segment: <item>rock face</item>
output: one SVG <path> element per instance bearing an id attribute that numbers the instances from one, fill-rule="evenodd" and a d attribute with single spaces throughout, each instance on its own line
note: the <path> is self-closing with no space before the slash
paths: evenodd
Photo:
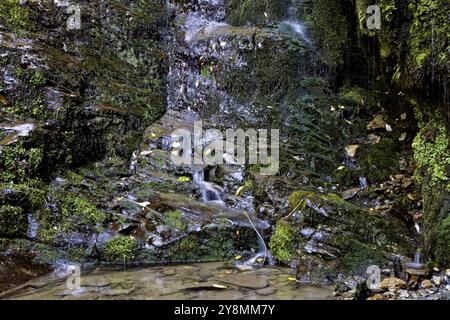
<path id="1" fill-rule="evenodd" d="M 299 282 L 323 283 L 335 280 L 340 272 L 363 275 L 369 265 L 389 266 L 389 260 L 396 255 L 408 256 L 414 252 L 421 223 L 423 228 L 428 257 L 442 264 L 448 263 L 448 140 L 447 119 L 432 117 L 419 106 L 412 110 L 411 99 L 391 90 L 389 82 L 373 84 L 373 91 L 351 85 L 374 82 L 357 68 L 377 72 L 379 66 L 366 66 L 368 53 L 349 49 L 367 47 L 354 43 L 357 33 L 373 38 L 352 25 L 363 1 L 359 1 L 353 13 L 345 13 L 339 0 L 318 1 L 289 9 L 288 1 L 235 1 L 213 0 L 179 1 L 131 1 L 97 0 L 82 5 L 81 29 L 67 28 L 67 6 L 46 1 L 21 2 L 13 0 L 0 3 L 0 235 L 2 252 L 24 247 L 37 262 L 54 263 L 95 261 L 127 264 L 218 260 L 262 250 L 254 229 L 259 229 L 276 261 L 296 267 Z M 204 129 L 280 129 L 279 173 L 268 177 L 259 174 L 262 165 L 176 165 L 172 160 L 173 132 L 178 129 L 193 130 L 194 122 L 202 119 Z M 419 169 L 414 181 L 412 142 Z M 416 188 L 415 181 L 423 187 L 424 201 Z M 395 79 L 395 74 L 387 74 L 379 79 Z M 264 291 L 264 282 L 251 288 Z M 209 141 L 207 137 L 197 144 L 203 146 Z M 420 134 L 413 140 L 418 125 Z M 412 120 L 418 114 L 419 124 Z"/>

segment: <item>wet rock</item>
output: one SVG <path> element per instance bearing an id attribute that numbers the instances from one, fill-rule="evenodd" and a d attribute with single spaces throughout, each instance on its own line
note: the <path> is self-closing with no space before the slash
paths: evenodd
<path id="1" fill-rule="evenodd" d="M 380 284 L 380 289 L 384 290 L 388 290 L 394 292 L 396 292 L 400 289 L 406 289 L 407 287 L 407 283 L 404 281 L 400 279 L 393 277 L 389 278 L 387 278 L 383 280 Z"/>
<path id="2" fill-rule="evenodd" d="M 272 288 L 262 288 L 264 289 L 259 289 L 255 291 L 258 295 L 263 296 L 268 296 L 273 295 L 276 291 L 276 289 Z"/>
<path id="3" fill-rule="evenodd" d="M 421 283 L 421 287 L 425 289 L 429 289 L 433 287 L 433 283 L 430 280 L 426 279 L 427 280 L 423 280 Z"/>

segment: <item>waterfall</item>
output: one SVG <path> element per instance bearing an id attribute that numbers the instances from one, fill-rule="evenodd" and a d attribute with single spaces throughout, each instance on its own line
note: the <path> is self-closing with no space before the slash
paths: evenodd
<path id="1" fill-rule="evenodd" d="M 205 181 L 205 176 L 204 169 L 196 171 L 193 176 L 193 181 L 199 188 L 202 195 L 202 200 L 205 202 L 213 202 L 221 205 L 225 205 L 222 198 L 222 194 L 224 190 L 219 186 L 209 182 Z"/>
<path id="2" fill-rule="evenodd" d="M 300 37 L 303 41 L 310 45 L 312 44 L 312 40 L 309 38 L 307 34 L 305 25 L 297 20 L 296 15 L 297 15 L 297 11 L 294 7 L 290 7 L 288 10 L 286 19 L 281 22 L 280 25 L 283 26 Z"/>
<path id="3" fill-rule="evenodd" d="M 415 264 L 420 265 L 422 260 L 422 256 L 421 249 L 417 249 L 415 254 L 414 261 Z"/>

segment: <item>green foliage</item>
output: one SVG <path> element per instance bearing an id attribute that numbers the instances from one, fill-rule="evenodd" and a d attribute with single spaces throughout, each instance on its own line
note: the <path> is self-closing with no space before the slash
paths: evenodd
<path id="1" fill-rule="evenodd" d="M 126 264 L 127 263 L 134 259 L 137 252 L 137 244 L 135 240 L 130 237 L 117 236 L 107 241 L 104 251 L 104 254 L 107 261 L 112 262 L 117 262 Z"/>
<path id="2" fill-rule="evenodd" d="M 8 205 L 2 205 L 0 208 L 0 236 L 4 236 L 13 237 L 13 236 L 18 237 L 26 235 L 27 231 L 27 217 L 23 212 L 22 208 Z"/>
<path id="3" fill-rule="evenodd" d="M 358 163 L 361 167 L 360 174 L 366 177 L 371 183 L 379 182 L 388 179 L 391 174 L 395 173 L 398 169 L 398 161 L 399 157 L 396 143 L 391 138 L 383 138 L 379 144 L 361 146 L 357 154 Z"/>
<path id="4" fill-rule="evenodd" d="M 287 222 L 283 221 L 279 221 L 276 226 L 274 233 L 270 239 L 269 246 L 271 252 L 275 258 L 280 262 L 287 264 L 291 261 L 295 254 L 294 232 L 294 228 Z"/>

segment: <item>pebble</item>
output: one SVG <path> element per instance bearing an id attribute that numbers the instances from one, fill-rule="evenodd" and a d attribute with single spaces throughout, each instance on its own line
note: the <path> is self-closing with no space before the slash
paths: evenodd
<path id="1" fill-rule="evenodd" d="M 257 290 L 256 291 L 257 294 L 263 296 L 268 296 L 274 294 L 276 291 L 276 289 L 270 287 L 266 287 L 268 288 L 265 288 Z"/>
<path id="2" fill-rule="evenodd" d="M 427 280 L 423 280 L 421 284 L 421 287 L 425 289 L 429 289 L 433 287 L 433 283 L 430 280 L 426 279 Z"/>

